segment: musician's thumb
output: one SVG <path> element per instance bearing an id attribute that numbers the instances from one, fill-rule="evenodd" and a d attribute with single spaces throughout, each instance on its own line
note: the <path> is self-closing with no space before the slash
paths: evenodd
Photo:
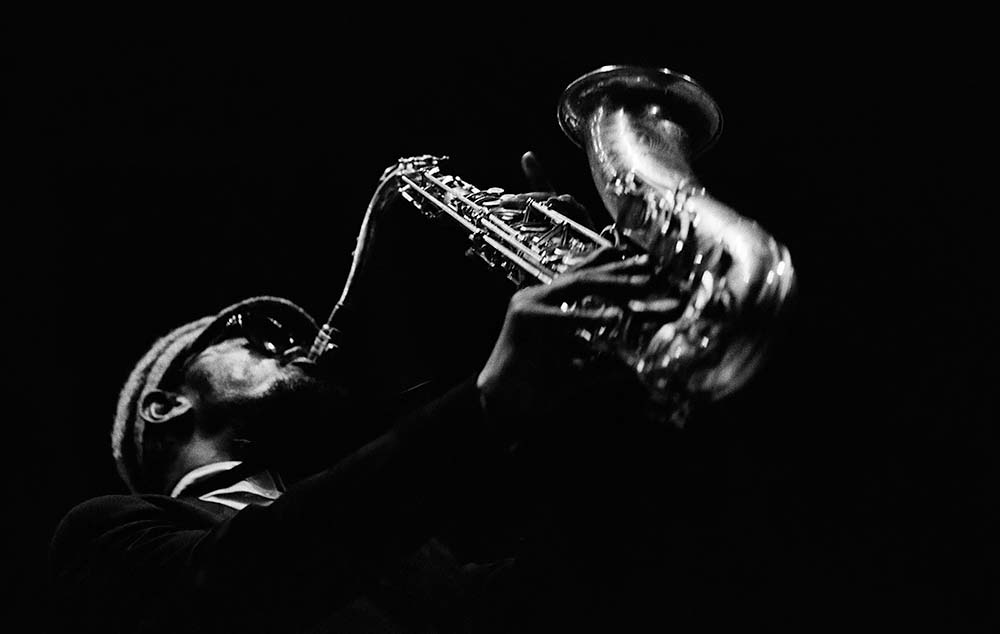
<path id="1" fill-rule="evenodd" d="M 544 192 L 553 192 L 555 191 L 553 186 L 546 176 L 540 162 L 534 152 L 528 151 L 521 157 L 521 166 L 529 186 L 529 191 Z"/>

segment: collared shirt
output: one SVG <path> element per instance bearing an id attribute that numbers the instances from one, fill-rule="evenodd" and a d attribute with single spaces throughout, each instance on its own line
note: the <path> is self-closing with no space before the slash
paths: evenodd
<path id="1" fill-rule="evenodd" d="M 226 487 L 211 491 L 198 497 L 200 500 L 217 503 L 239 510 L 251 505 L 267 506 L 280 496 L 283 490 L 280 480 L 267 471 L 263 471 L 246 479 Z M 170 496 L 176 498 L 181 496 L 185 489 L 208 477 L 231 469 L 241 464 L 241 461 L 222 461 L 201 466 L 189 472 L 181 478 L 171 492 Z"/>

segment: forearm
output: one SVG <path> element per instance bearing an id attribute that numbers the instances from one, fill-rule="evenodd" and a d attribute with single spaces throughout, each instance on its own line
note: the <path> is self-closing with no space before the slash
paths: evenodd
<path id="1" fill-rule="evenodd" d="M 461 509 L 465 497 L 476 494 L 476 484 L 485 463 L 491 461 L 500 452 L 500 443 L 494 441 L 482 418 L 478 391 L 470 380 L 393 427 L 389 431 L 332 467 L 296 484 L 272 505 L 259 511 L 270 516 L 269 521 L 291 548 L 322 546 L 324 555 L 341 565 L 363 568 L 377 567 L 384 561 L 398 558 L 429 537 L 449 514 Z"/>

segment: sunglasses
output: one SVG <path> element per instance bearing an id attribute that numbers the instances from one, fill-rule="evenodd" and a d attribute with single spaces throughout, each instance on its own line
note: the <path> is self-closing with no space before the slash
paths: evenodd
<path id="1" fill-rule="evenodd" d="M 230 339 L 245 338 L 250 348 L 265 355 L 276 356 L 293 347 L 299 346 L 306 347 L 311 345 L 313 336 L 298 329 L 293 329 L 273 317 L 251 311 L 235 313 L 219 325 L 214 325 L 209 329 L 217 332 L 206 331 L 202 349 Z"/>
<path id="2" fill-rule="evenodd" d="M 250 349 L 264 356 L 276 357 L 293 347 L 301 347 L 307 350 L 312 344 L 316 333 L 305 327 L 293 327 L 271 316 L 252 310 L 233 313 L 227 319 L 215 322 L 199 335 L 186 352 L 173 361 L 170 367 L 165 373 L 160 385 L 168 385 L 179 381 L 183 376 L 183 372 L 190 361 L 207 348 L 227 340 L 243 338 Z"/>

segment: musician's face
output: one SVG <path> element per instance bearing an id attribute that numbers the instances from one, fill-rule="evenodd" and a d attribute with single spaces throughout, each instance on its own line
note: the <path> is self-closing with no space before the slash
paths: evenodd
<path id="1" fill-rule="evenodd" d="M 187 366 L 186 383 L 196 391 L 199 402 L 208 405 L 242 402 L 250 402 L 266 399 L 268 395 L 295 385 L 313 380 L 303 369 L 300 356 L 293 351 L 289 354 L 276 355 L 261 349 L 255 349 L 246 338 L 239 337 L 214 344 L 203 351 Z"/>
<path id="2" fill-rule="evenodd" d="M 254 458 L 276 466 L 291 478 L 307 475 L 327 466 L 331 457 L 356 449 L 363 433 L 358 426 L 363 423 L 357 417 L 345 414 L 345 397 L 341 388 L 314 375 L 315 369 L 295 350 L 282 355 L 258 349 L 245 338 L 233 338 L 211 345 L 188 364 L 184 389 L 192 401 L 201 430 L 205 433 L 229 433 L 242 443 L 238 449 L 250 452 L 234 456 L 239 459 Z"/>

